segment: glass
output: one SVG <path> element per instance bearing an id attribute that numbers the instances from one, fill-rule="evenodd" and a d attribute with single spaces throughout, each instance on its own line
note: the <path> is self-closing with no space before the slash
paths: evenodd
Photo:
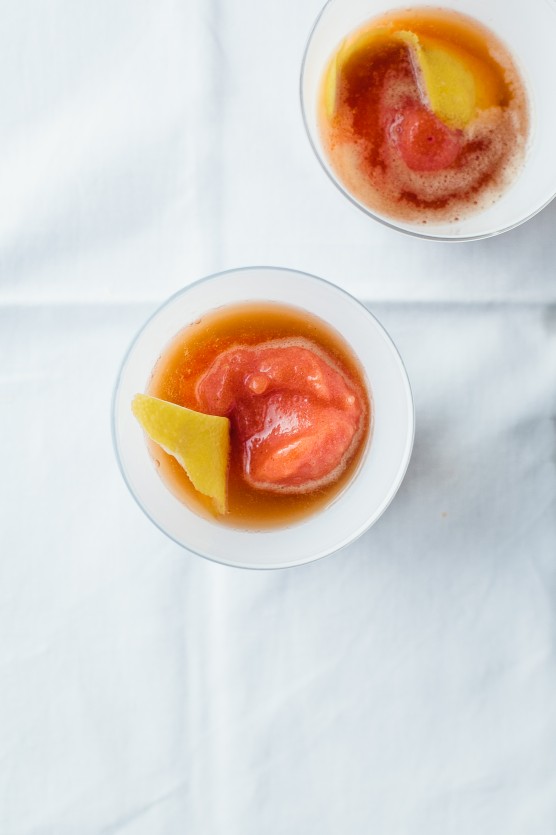
<path id="1" fill-rule="evenodd" d="M 200 280 L 182 290 L 165 302 L 146 323 L 135 338 L 123 362 L 114 391 L 112 421 L 115 450 L 123 477 L 137 502 L 150 519 L 175 542 L 204 557 L 233 566 L 256 568 L 273 568 L 297 565 L 326 556 L 355 540 L 379 518 L 394 497 L 403 479 L 410 459 L 414 434 L 414 408 L 409 382 L 401 359 L 392 341 L 374 316 L 357 300 L 331 283 L 307 274 L 275 267 L 248 267 L 217 274 Z M 177 499 L 158 477 L 141 429 L 131 412 L 131 400 L 136 393 L 144 392 L 156 361 L 170 340 L 185 326 L 216 307 L 249 301 L 273 301 L 296 306 L 324 320 L 343 336 L 362 365 L 372 397 L 374 414 L 373 431 L 359 468 L 344 490 L 324 509 L 288 527 L 258 532 L 231 528 L 200 517 Z"/>
<path id="2" fill-rule="evenodd" d="M 316 20 L 307 44 L 302 64 L 300 87 L 302 114 L 309 141 L 323 169 L 338 188 L 351 202 L 371 217 L 390 227 L 421 238 L 450 241 L 466 241 L 492 236 L 509 230 L 529 219 L 548 204 L 556 194 L 556 110 L 553 106 L 553 84 L 556 77 L 556 4 L 546 0 L 533 0 L 527 3 L 509 3 L 504 0 L 444 0 L 439 7 L 467 14 L 487 26 L 509 49 L 522 75 L 529 99 L 530 133 L 524 162 L 514 181 L 491 207 L 452 223 L 428 223 L 425 231 L 422 224 L 399 221 L 369 209 L 348 192 L 331 168 L 321 143 L 317 122 L 318 93 L 323 72 L 329 59 L 343 38 L 373 17 L 396 8 L 396 4 L 377 0 L 329 0 Z M 415 2 L 411 6 L 418 7 L 426 4 Z"/>

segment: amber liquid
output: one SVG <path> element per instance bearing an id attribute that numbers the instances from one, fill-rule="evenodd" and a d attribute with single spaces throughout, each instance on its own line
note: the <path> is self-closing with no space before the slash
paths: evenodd
<path id="1" fill-rule="evenodd" d="M 360 392 L 365 408 L 365 429 L 347 466 L 336 481 L 308 494 L 288 495 L 256 489 L 243 479 L 241 451 L 232 427 L 230 461 L 228 479 L 228 514 L 216 517 L 210 500 L 195 491 L 185 472 L 175 459 L 150 441 L 149 448 L 161 478 L 178 499 L 201 515 L 234 527 L 259 530 L 282 526 L 298 521 L 328 505 L 346 486 L 354 476 L 368 442 L 370 431 L 371 404 L 362 368 L 343 338 L 322 320 L 296 308 L 272 303 L 246 303 L 221 308 L 208 313 L 198 321 L 189 325 L 175 336 L 156 363 L 148 388 L 148 394 L 197 410 L 201 410 L 196 395 L 196 383 L 220 353 L 236 344 L 255 345 L 273 339 L 303 337 L 313 342 L 327 353 L 334 363 Z"/>
<path id="2" fill-rule="evenodd" d="M 422 222 L 453 222 L 495 202 L 514 178 L 521 165 L 529 126 L 527 99 L 520 75 L 508 51 L 490 31 L 473 19 L 455 12 L 439 9 L 416 8 L 387 13 L 360 28 L 359 33 L 385 28 L 392 33 L 407 30 L 426 40 L 448 47 L 452 55 L 464 58 L 466 66 L 475 68 L 489 99 L 483 110 L 484 116 L 474 122 L 465 133 L 465 141 L 456 161 L 434 173 L 410 171 L 392 154 L 392 143 L 384 126 L 384 99 L 422 101 L 408 48 L 395 42 L 378 48 L 372 46 L 355 52 L 342 68 L 337 112 L 331 119 L 326 115 L 324 87 L 320 107 L 320 127 L 325 149 L 338 176 L 355 196 L 370 208 L 399 219 Z"/>

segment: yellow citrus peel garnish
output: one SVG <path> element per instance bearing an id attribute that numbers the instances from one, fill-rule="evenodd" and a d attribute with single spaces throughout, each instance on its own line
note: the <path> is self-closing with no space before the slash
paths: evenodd
<path id="1" fill-rule="evenodd" d="M 386 27 L 377 27 L 347 37 L 331 59 L 326 70 L 323 90 L 325 111 L 328 118 L 332 118 L 336 112 L 342 71 L 349 60 L 358 52 L 378 48 L 396 41 L 404 43 L 410 50 L 423 97 L 430 108 L 444 123 L 453 128 L 463 128 L 474 118 L 478 110 L 498 104 L 501 92 L 492 72 L 482 60 L 464 51 L 454 44 L 447 45 L 431 37 L 419 37 L 413 32 L 406 30 L 393 31 Z"/>
<path id="2" fill-rule="evenodd" d="M 175 457 L 185 471 L 196 490 L 212 499 L 216 510 L 220 514 L 226 513 L 227 505 L 227 478 L 230 443 L 230 423 L 228 418 L 204 414 L 145 394 L 137 394 L 132 401 L 132 411 L 146 434 L 166 452 Z"/>
<path id="3" fill-rule="evenodd" d="M 396 33 L 397 39 L 404 41 L 409 47 L 417 67 L 424 94 L 432 111 L 448 126 L 461 129 L 471 121 L 476 111 L 476 88 L 474 75 L 460 56 L 440 46 L 422 44 L 415 33 L 408 31 L 400 31 Z"/>

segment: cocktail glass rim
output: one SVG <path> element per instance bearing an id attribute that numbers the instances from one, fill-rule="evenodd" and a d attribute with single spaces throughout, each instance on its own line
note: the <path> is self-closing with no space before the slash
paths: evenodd
<path id="1" fill-rule="evenodd" d="M 136 503 L 155 526 L 168 538 L 192 553 L 216 563 L 233 567 L 257 570 L 290 568 L 330 556 L 352 543 L 376 523 L 387 509 L 395 497 L 405 477 L 411 457 L 415 438 L 415 403 L 408 374 L 398 349 L 387 330 L 372 312 L 357 298 L 347 291 L 332 282 L 308 272 L 287 267 L 268 265 L 249 265 L 215 272 L 200 278 L 183 287 L 159 304 L 156 308 L 135 333 L 121 361 L 114 385 L 111 402 L 111 434 L 113 447 L 119 471 L 129 491 Z M 410 407 L 409 430 L 402 464 L 384 499 L 375 512 L 357 529 L 349 532 L 344 541 L 332 549 L 291 562 L 263 565 L 219 558 L 205 551 L 186 545 L 173 535 L 160 523 L 147 506 L 141 501 L 129 480 L 123 464 L 118 442 L 116 425 L 117 409 L 117 401 L 122 377 L 129 359 L 137 343 L 148 326 L 164 309 L 193 288 L 217 278 L 258 270 L 287 273 L 301 275 L 331 288 L 361 307 L 372 320 L 385 339 L 393 353 L 401 371 Z M 265 532 L 244 531 L 247 536 L 256 535 L 264 536 Z M 327 508 L 316 513 L 315 518 L 326 512 Z M 356 472 L 352 480 L 358 478 Z M 156 360 L 156 356 L 153 360 L 153 367 Z"/>
<path id="2" fill-rule="evenodd" d="M 328 178 L 353 206 L 381 224 L 397 232 L 413 237 L 440 242 L 453 243 L 476 241 L 495 237 L 518 227 L 530 220 L 547 207 L 556 198 L 556 191 L 539 206 L 525 216 L 510 224 L 482 233 L 471 235 L 447 235 L 433 234 L 422 231 L 420 227 L 408 228 L 398 224 L 394 220 L 375 212 L 370 208 L 357 200 L 343 185 L 327 166 L 319 149 L 313 140 L 307 116 L 303 86 L 307 59 L 310 46 L 315 33 L 328 7 L 342 0 L 326 0 L 311 28 L 305 43 L 301 65 L 299 83 L 299 93 L 301 113 L 304 127 L 309 143 L 318 162 Z M 432 9 L 442 4 L 431 4 L 416 2 L 415 7 L 424 7 L 429 5 Z M 402 6 L 397 6 L 393 4 L 391 10 L 409 8 Z M 390 10 L 385 7 L 384 11 Z"/>

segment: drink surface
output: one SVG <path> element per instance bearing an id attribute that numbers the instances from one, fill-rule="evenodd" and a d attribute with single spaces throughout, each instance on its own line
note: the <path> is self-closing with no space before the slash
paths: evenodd
<path id="1" fill-rule="evenodd" d="M 491 31 L 467 16 L 441 9 L 419 8 L 389 13 L 368 23 L 342 41 L 330 61 L 323 78 L 319 106 L 320 133 L 327 158 L 341 183 L 364 205 L 389 217 L 410 222 L 451 222 L 489 206 L 498 199 L 517 174 L 523 161 L 529 125 L 527 97 L 522 79 L 510 53 Z"/>
<path id="2" fill-rule="evenodd" d="M 263 529 L 292 523 L 326 506 L 347 485 L 359 464 L 369 436 L 371 406 L 361 367 L 342 337 L 321 320 L 295 308 L 271 303 L 243 303 L 214 310 L 176 335 L 157 362 L 148 387 L 148 394 L 202 412 L 231 418 L 231 451 L 228 478 L 228 512 L 218 520 L 235 527 Z M 193 489 L 185 473 L 174 458 L 149 441 L 149 447 L 163 481 L 178 498 L 200 514 L 214 519 L 211 503 Z"/>

